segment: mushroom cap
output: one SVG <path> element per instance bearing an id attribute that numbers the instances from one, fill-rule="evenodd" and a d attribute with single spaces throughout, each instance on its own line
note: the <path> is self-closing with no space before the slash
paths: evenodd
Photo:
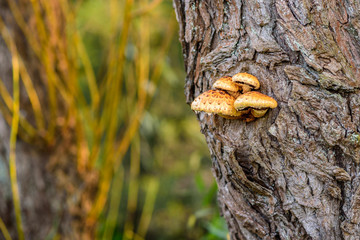
<path id="1" fill-rule="evenodd" d="M 237 83 L 240 84 L 245 84 L 251 86 L 251 88 L 255 89 L 259 89 L 260 85 L 260 84 L 257 78 L 254 76 L 250 74 L 246 73 L 237 73 L 232 77 L 232 81 Z"/>
<path id="2" fill-rule="evenodd" d="M 239 96 L 235 101 L 234 103 L 234 107 L 238 110 L 243 110 L 249 108 L 257 109 L 261 110 L 271 108 L 276 108 L 277 104 L 276 100 L 269 96 L 265 95 L 261 93 L 252 91 L 253 92 L 248 92 Z"/>
<path id="3" fill-rule="evenodd" d="M 191 109 L 195 111 L 203 111 L 208 113 L 212 113 L 219 114 L 223 117 L 226 116 L 231 116 L 235 117 L 240 116 L 244 113 L 238 111 L 234 108 L 234 104 L 235 98 L 230 95 L 224 91 L 220 90 L 210 90 L 201 94 L 197 97 L 195 99 L 192 103 L 191 105 Z"/>
<path id="4" fill-rule="evenodd" d="M 229 91 L 233 92 L 237 92 L 242 89 L 241 88 L 238 84 L 232 81 L 232 77 L 228 76 L 225 76 L 215 81 L 214 85 L 213 83 L 213 88 L 221 90 Z"/>

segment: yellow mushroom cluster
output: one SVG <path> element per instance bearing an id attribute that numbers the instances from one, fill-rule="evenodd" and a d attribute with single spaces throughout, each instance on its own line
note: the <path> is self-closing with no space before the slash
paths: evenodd
<path id="1" fill-rule="evenodd" d="M 248 122 L 252 121 L 265 115 L 269 108 L 276 108 L 277 104 L 276 100 L 259 92 L 253 91 L 260 88 L 260 83 L 256 77 L 247 73 L 238 73 L 231 77 L 227 76 L 218 79 L 213 85 L 213 90 L 210 90 L 199 95 L 191 104 L 191 109 L 195 111 L 204 111 L 202 112 L 217 114 L 223 118 L 232 119 L 242 119 Z"/>

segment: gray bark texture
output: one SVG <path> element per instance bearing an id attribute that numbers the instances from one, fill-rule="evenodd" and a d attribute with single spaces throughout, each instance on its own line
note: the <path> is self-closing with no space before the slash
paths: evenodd
<path id="1" fill-rule="evenodd" d="M 259 91 L 276 99 L 280 106 L 268 112 L 264 117 L 249 123 L 238 120 L 228 120 L 215 115 L 197 114 L 198 119 L 212 156 L 213 172 L 219 186 L 218 201 L 223 215 L 228 225 L 231 239 L 360 239 L 360 171 L 359 167 L 360 143 L 359 127 L 360 121 L 360 43 L 359 39 L 360 23 L 360 2 L 352 0 L 223 0 L 181 1 L 173 0 L 179 26 L 179 32 L 187 75 L 185 89 L 187 103 L 191 103 L 196 96 L 210 89 L 215 80 L 223 76 L 244 72 L 255 75 L 261 83 Z"/>

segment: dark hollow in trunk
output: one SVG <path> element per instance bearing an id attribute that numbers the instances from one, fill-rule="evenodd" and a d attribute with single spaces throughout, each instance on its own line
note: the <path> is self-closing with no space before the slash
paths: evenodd
<path id="1" fill-rule="evenodd" d="M 173 1 L 180 28 L 179 33 L 184 55 L 186 74 L 185 94 L 188 104 L 201 93 L 210 89 L 215 80 L 223 76 L 246 72 L 257 76 L 261 84 L 259 91 L 276 99 L 279 104 L 278 108 L 271 110 L 262 118 L 250 123 L 237 120 L 228 120 L 215 115 L 197 114 L 201 129 L 205 137 L 213 160 L 213 172 L 219 187 L 218 199 L 222 214 L 227 221 L 231 239 L 360 239 L 360 201 L 359 174 L 360 136 L 359 132 L 360 114 L 360 68 L 360 43 L 358 33 L 360 29 L 360 2 L 352 0 L 299 0 L 185 1 Z"/>

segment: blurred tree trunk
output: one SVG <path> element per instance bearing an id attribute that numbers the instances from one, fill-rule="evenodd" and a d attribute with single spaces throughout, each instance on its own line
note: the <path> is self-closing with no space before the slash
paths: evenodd
<path id="1" fill-rule="evenodd" d="M 68 117 L 66 107 L 59 102 L 59 109 L 54 141 L 50 145 L 37 138 L 24 138 L 18 139 L 16 148 L 17 175 L 19 187 L 23 224 L 25 239 L 53 239 L 56 235 L 62 239 L 92 239 L 94 231 L 85 224 L 85 219 L 90 205 L 84 206 L 84 202 L 89 203 L 91 198 L 83 194 L 88 190 L 87 185 L 77 171 L 76 158 L 74 119 Z M 0 16 L 16 43 L 17 49 L 33 82 L 43 109 L 45 118 L 49 116 L 48 100 L 49 96 L 46 87 L 47 80 L 43 67 L 33 52 L 26 38 L 16 22 L 13 14 L 9 8 L 7 0 L 0 0 Z M 0 140 L 0 215 L 14 240 L 19 238 L 15 222 L 15 217 L 9 173 L 9 148 L 10 128 L 3 111 L 6 108 L 1 98 Z M 0 78 L 6 86 L 12 96 L 12 55 L 0 34 Z M 21 114 L 32 123 L 34 119 L 32 108 L 25 89 L 21 82 L 20 102 Z M 34 24 L 29 1 L 14 1 L 20 8 L 20 14 L 30 25 Z M 65 119 L 69 120 L 67 128 L 63 128 Z M 19 131 L 20 137 L 24 132 L 20 126 Z"/>
<path id="2" fill-rule="evenodd" d="M 360 120 L 360 44 L 359 40 L 360 22 L 360 2 L 351 0 L 342 1 L 336 0 L 284 0 L 180 1 L 174 0 L 174 5 L 180 27 L 179 31 L 187 74 L 185 92 L 187 103 L 191 103 L 196 96 L 209 89 L 217 78 L 239 72 L 247 72 L 257 76 L 261 83 L 260 92 L 274 97 L 280 105 L 262 118 L 250 123 L 198 113 L 201 130 L 206 138 L 213 162 L 213 172 L 219 187 L 218 200 L 222 214 L 227 222 L 232 239 L 360 239 L 360 176 L 359 172 L 360 142 L 359 128 Z"/>

